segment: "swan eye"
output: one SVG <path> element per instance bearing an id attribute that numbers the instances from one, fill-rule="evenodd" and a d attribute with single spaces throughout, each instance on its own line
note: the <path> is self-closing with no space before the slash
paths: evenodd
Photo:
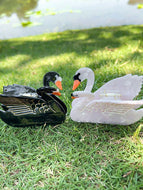
<path id="1" fill-rule="evenodd" d="M 55 81 L 56 79 L 56 77 L 53 77 L 52 80 Z"/>
<path id="2" fill-rule="evenodd" d="M 78 95 L 71 93 L 71 97 L 76 98 L 78 98 Z"/>

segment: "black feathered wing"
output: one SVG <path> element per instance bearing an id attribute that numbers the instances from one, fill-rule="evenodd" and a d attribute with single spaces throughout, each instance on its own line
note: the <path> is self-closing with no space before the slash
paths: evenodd
<path id="1" fill-rule="evenodd" d="M 50 96 L 52 95 L 45 94 L 46 99 L 45 100 L 42 98 L 29 97 L 21 96 L 14 96 L 16 97 L 10 96 L 0 95 L 0 103 L 3 104 L 2 106 L 4 110 L 8 111 L 12 113 L 16 116 L 22 115 L 33 114 L 46 113 L 50 113 L 65 112 L 65 110 L 56 99 L 57 98 Z"/>

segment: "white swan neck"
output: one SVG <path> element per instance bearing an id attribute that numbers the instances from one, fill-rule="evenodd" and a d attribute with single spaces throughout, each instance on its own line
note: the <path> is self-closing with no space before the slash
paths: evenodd
<path id="1" fill-rule="evenodd" d="M 89 71 L 88 73 L 87 71 L 87 75 L 86 79 L 87 77 L 87 82 L 86 86 L 84 90 L 86 92 L 91 92 L 92 89 L 94 84 L 95 77 L 94 76 L 94 72 L 93 71 Z"/>

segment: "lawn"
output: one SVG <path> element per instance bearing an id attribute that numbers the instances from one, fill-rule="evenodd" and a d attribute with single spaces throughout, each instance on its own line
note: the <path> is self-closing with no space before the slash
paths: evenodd
<path id="1" fill-rule="evenodd" d="M 84 67 L 90 67 L 95 72 L 95 83 L 93 91 L 97 90 L 101 86 L 108 81 L 115 78 L 129 73 L 143 75 L 143 26 L 122 26 L 118 27 L 113 27 L 97 28 L 86 30 L 67 31 L 58 33 L 46 34 L 35 36 L 0 41 L 0 94 L 4 85 L 13 84 L 21 84 L 37 88 L 42 86 L 42 78 L 45 73 L 49 71 L 57 71 L 62 77 L 63 92 L 61 98 L 67 106 L 68 110 L 66 121 L 62 124 L 56 126 L 52 126 L 29 128 L 15 128 L 8 126 L 0 120 L 0 189 L 9 190 L 45 189 L 62 190 L 126 190 L 139 190 L 143 188 L 143 119 L 132 125 L 128 126 L 108 125 L 84 123 L 78 123 L 71 120 L 69 116 L 72 101 L 71 96 L 73 80 L 72 78 L 77 69 Z M 138 97 L 138 99 L 143 99 L 143 88 Z M 77 89 L 84 89 L 86 81 Z"/>

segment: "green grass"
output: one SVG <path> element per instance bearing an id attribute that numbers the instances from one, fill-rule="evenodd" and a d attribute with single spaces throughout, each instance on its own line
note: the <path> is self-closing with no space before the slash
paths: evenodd
<path id="1" fill-rule="evenodd" d="M 52 70 L 58 72 L 63 78 L 62 84 L 64 89 L 61 98 L 66 104 L 68 108 L 67 117 L 65 123 L 54 127 L 50 126 L 45 127 L 27 128 L 14 128 L 6 125 L 4 122 L 0 121 L 0 189 L 9 190 L 18 189 L 22 190 L 33 189 L 73 190 L 113 190 L 139 190 L 143 188 L 143 126 L 143 119 L 133 125 L 127 126 L 77 123 L 72 121 L 69 116 L 72 101 L 70 97 L 73 82 L 72 77 L 77 69 L 86 66 L 94 70 L 96 84 L 93 90 L 94 91 L 108 81 L 112 79 L 129 73 L 143 75 L 143 26 L 122 26 L 120 27 L 114 27 L 98 28 L 86 30 L 71 31 L 67 31 L 59 33 L 45 34 L 37 36 L 6 40 L 0 40 L 0 92 L 2 92 L 2 86 L 15 83 L 30 86 L 36 88 L 42 86 L 42 78 L 45 73 Z M 78 89 L 83 89 L 86 83 L 85 81 Z M 138 98 L 143 98 L 143 89 Z"/>

